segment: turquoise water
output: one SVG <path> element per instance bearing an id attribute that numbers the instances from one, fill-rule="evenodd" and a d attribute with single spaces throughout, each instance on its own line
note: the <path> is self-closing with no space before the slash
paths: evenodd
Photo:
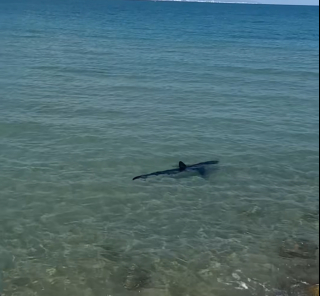
<path id="1" fill-rule="evenodd" d="M 319 235 L 319 14 L 318 8 L 247 5 L 223 5 L 193 3 L 98 1 L 15 1 L 1 0 L 0 5 L 0 270 L 0 288 L 4 296 L 135 296 L 243 296 L 300 295 L 301 285 L 318 283 L 316 251 Z M 160 177 L 132 183 L 132 178 L 138 175 L 173 168 L 181 160 L 189 164 L 217 159 L 222 162 L 207 180 L 198 176 L 173 178 Z M 304 255 L 292 253 L 302 241 Z"/>

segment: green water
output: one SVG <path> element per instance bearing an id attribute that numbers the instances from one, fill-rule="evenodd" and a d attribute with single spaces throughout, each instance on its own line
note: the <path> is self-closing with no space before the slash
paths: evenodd
<path id="1" fill-rule="evenodd" d="M 313 8 L 134 2 L 85 2 L 67 1 L 41 2 L 34 0 L 23 3 L 2 1 L 0 7 L 0 267 L 2 274 L 0 285 L 3 296 L 238 296 L 289 295 L 291 288 L 297 296 L 303 283 L 314 284 L 318 282 L 316 251 L 318 245 L 319 219 L 319 54 L 318 10 Z M 218 159 L 221 165 L 207 180 L 197 176 L 172 178 L 162 177 L 133 182 L 134 176 L 174 168 L 180 160 L 189 164 Z"/>

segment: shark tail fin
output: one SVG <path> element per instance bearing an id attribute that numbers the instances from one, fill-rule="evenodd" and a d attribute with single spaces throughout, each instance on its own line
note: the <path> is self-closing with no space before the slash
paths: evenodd
<path id="1" fill-rule="evenodd" d="M 180 171 L 185 171 L 187 169 L 187 165 L 181 161 L 179 163 L 179 167 Z"/>

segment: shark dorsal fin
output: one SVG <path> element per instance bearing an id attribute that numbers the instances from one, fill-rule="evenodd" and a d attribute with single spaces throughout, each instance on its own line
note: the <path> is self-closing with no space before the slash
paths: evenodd
<path id="1" fill-rule="evenodd" d="M 187 165 L 181 161 L 179 163 L 179 167 L 180 171 L 185 171 L 187 169 Z"/>

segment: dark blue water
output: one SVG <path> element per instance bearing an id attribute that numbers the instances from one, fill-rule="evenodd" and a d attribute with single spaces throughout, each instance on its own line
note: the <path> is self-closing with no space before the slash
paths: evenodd
<path id="1" fill-rule="evenodd" d="M 188 296 L 303 295 L 307 286 L 318 283 L 317 252 L 319 240 L 319 9 L 312 7 L 297 7 L 192 3 L 119 1 L 0 1 L 0 273 L 0 288 L 4 296 L 106 296 Z M 142 182 L 131 182 L 134 176 L 174 168 L 181 159 L 188 164 L 220 159 L 220 166 L 207 179 L 197 176 L 172 178 L 158 177 Z"/>

